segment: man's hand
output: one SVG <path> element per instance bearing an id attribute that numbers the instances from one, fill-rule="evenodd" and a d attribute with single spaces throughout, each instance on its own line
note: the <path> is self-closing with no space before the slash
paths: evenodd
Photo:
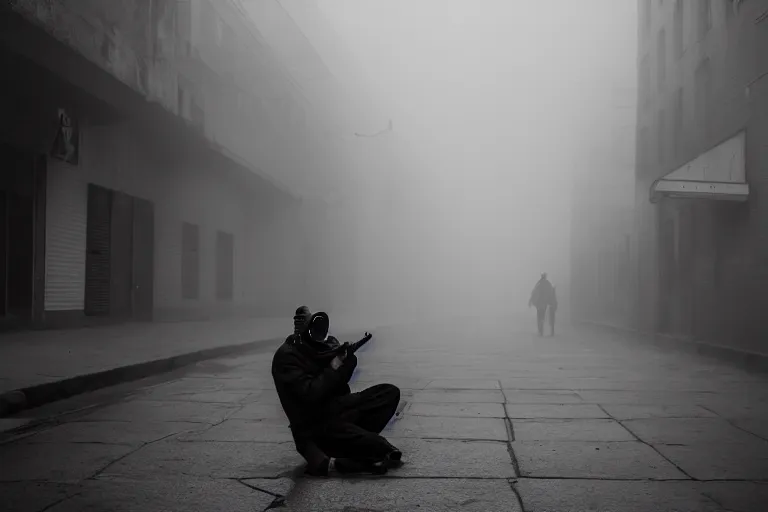
<path id="1" fill-rule="evenodd" d="M 371 333 L 366 331 L 364 334 L 364 338 L 362 338 L 366 341 L 370 340 L 372 338 L 372 334 Z"/>
<path id="2" fill-rule="evenodd" d="M 339 368 L 343 363 L 347 356 L 347 351 L 349 347 L 349 343 L 345 343 L 342 348 L 339 352 L 330 363 L 331 367 L 335 370 Z"/>

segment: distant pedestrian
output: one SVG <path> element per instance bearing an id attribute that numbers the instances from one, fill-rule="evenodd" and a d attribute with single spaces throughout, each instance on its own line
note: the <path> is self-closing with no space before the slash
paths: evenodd
<path id="1" fill-rule="evenodd" d="M 532 292 L 528 307 L 535 306 L 537 310 L 537 321 L 538 331 L 540 336 L 544 336 L 544 324 L 548 308 L 550 312 L 550 323 L 552 334 L 554 336 L 554 331 L 555 311 L 557 307 L 557 302 L 554 288 L 548 279 L 546 273 L 542 273 L 540 279 L 536 284 Z"/>

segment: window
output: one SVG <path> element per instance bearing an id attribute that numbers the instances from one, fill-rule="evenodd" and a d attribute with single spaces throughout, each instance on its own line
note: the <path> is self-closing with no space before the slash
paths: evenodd
<path id="1" fill-rule="evenodd" d="M 175 31 L 176 31 L 177 50 L 179 55 L 186 56 L 191 56 L 191 45 L 192 9 L 190 0 L 177 0 L 176 25 Z"/>
<path id="2" fill-rule="evenodd" d="M 676 156 L 680 154 L 682 142 L 684 112 L 683 97 L 683 89 L 679 87 L 674 96 L 673 115 L 674 115 L 673 128 L 673 152 Z"/>
<path id="3" fill-rule="evenodd" d="M 638 135 L 637 149 L 638 155 L 637 157 L 638 167 L 642 168 L 646 167 L 649 161 L 649 131 L 647 126 L 641 128 Z"/>
<path id="4" fill-rule="evenodd" d="M 639 85 L 641 102 L 644 106 L 650 100 L 650 68 L 647 54 L 641 61 L 639 68 Z"/>
<path id="5" fill-rule="evenodd" d="M 218 300 L 230 300 L 233 298 L 234 270 L 234 238 L 232 234 L 218 231 L 216 242 L 216 295 Z"/>
<path id="6" fill-rule="evenodd" d="M 695 118 L 700 130 L 705 131 L 708 125 L 711 106 L 711 72 L 709 59 L 704 59 L 698 67 L 695 72 L 696 95 L 695 102 Z"/>
<path id="7" fill-rule="evenodd" d="M 684 4 L 683 0 L 676 0 L 675 7 L 673 24 L 674 50 L 676 59 L 680 59 L 684 51 Z"/>
<path id="8" fill-rule="evenodd" d="M 650 29 L 651 25 L 652 0 L 643 0 L 643 19 L 644 27 L 646 31 Z"/>
<path id="9" fill-rule="evenodd" d="M 667 66 L 666 57 L 666 32 L 663 28 L 658 32 L 657 43 L 657 86 L 660 93 L 663 90 L 666 79 L 666 70 Z"/>
<path id="10" fill-rule="evenodd" d="M 701 39 L 710 31 L 712 24 L 712 11 L 711 0 L 696 0 L 696 4 L 698 5 L 699 13 L 699 19 L 698 23 L 699 33 L 699 39 Z"/>
<path id="11" fill-rule="evenodd" d="M 182 224 L 182 249 L 181 272 L 182 296 L 185 299 L 199 299 L 199 281 L 200 259 L 199 236 L 199 226 L 185 222 Z"/>
<path id="12" fill-rule="evenodd" d="M 657 159 L 659 163 L 663 163 L 665 161 L 666 153 L 666 112 L 662 109 L 658 111 L 657 120 Z"/>

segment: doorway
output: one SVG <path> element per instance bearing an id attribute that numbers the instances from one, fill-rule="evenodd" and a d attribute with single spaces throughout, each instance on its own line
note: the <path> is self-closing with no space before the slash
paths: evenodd
<path id="1" fill-rule="evenodd" d="M 40 193 L 44 193 L 44 182 L 37 176 L 45 171 L 39 167 L 39 160 L 34 154 L 22 151 L 7 145 L 0 145 L 0 329 L 32 326 L 37 319 L 42 308 L 42 296 L 35 284 L 42 275 L 37 263 L 42 252 L 35 250 L 39 230 L 44 229 L 44 224 L 38 221 Z"/>
<path id="2" fill-rule="evenodd" d="M 112 321 L 125 321 L 130 320 L 151 321 L 153 316 L 154 252 L 154 206 L 152 202 L 90 183 L 88 193 L 86 257 L 85 315 L 92 317 L 106 318 Z"/>

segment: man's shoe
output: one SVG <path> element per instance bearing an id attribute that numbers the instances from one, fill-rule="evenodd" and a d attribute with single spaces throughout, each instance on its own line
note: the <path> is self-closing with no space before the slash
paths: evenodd
<path id="1" fill-rule="evenodd" d="M 364 461 L 352 459 L 335 459 L 335 468 L 339 474 L 351 474 L 370 473 L 376 475 L 382 475 L 387 473 L 388 468 L 385 461 Z"/>
<path id="2" fill-rule="evenodd" d="M 305 469 L 305 472 L 307 475 L 321 477 L 327 477 L 329 473 L 330 458 L 325 458 L 312 465 L 308 464 Z"/>

